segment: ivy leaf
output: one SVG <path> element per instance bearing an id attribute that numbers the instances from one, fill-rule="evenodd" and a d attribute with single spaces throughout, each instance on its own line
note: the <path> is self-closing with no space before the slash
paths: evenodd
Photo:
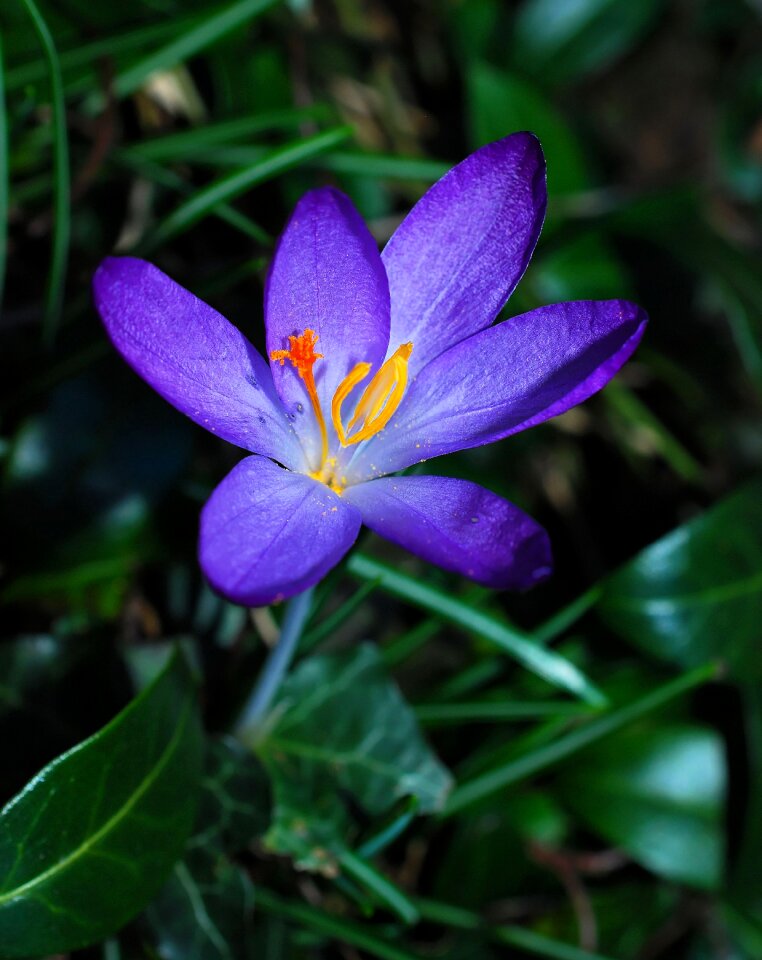
<path id="1" fill-rule="evenodd" d="M 263 833 L 269 822 L 269 785 L 262 764 L 250 753 L 233 740 L 209 741 L 198 820 L 185 859 L 175 866 L 171 876 L 145 914 L 154 934 L 154 947 L 164 960 L 234 960 L 249 955 L 251 935 L 250 918 L 254 903 L 253 886 L 246 872 L 226 855 L 239 851 L 254 837 Z"/>
<path id="2" fill-rule="evenodd" d="M 606 582 L 599 605 L 600 614 L 616 630 L 635 645 L 660 658 L 689 668 L 715 658 L 721 658 L 743 677 L 762 676 L 762 664 L 757 649 L 762 610 L 762 481 L 756 481 L 644 550 Z"/>
<path id="3" fill-rule="evenodd" d="M 154 947 L 163 960 L 237 960 L 246 955 L 251 934 L 250 919 L 254 904 L 254 888 L 245 871 L 222 854 L 205 848 L 198 848 L 191 851 L 186 858 L 175 866 L 171 876 L 147 912 L 149 922 L 154 931 Z"/>
<path id="4" fill-rule="evenodd" d="M 180 854 L 194 822 L 202 746 L 194 682 L 184 658 L 176 652 L 158 678 L 101 731 L 50 763 L 0 812 L 0 940 L 4 960 L 61 953 L 87 945 L 114 932 L 144 907 L 165 879 Z"/>
<path id="5" fill-rule="evenodd" d="M 658 729 L 642 727 L 602 742 L 584 753 L 562 774 L 560 784 L 563 798 L 592 828 L 626 851 L 639 863 L 666 878 L 706 889 L 715 889 L 719 884 L 723 860 L 723 808 L 726 774 L 721 740 L 712 730 L 677 725 Z"/>
<path id="6" fill-rule="evenodd" d="M 375 647 L 364 645 L 345 653 L 314 657 L 300 664 L 284 684 L 263 739 L 256 747 L 271 776 L 274 794 L 273 823 L 264 840 L 272 851 L 292 855 L 298 867 L 333 875 L 337 870 L 337 857 L 344 848 L 353 821 L 345 799 L 349 796 L 369 815 L 383 815 L 402 797 L 416 796 L 421 813 L 440 810 L 451 787 L 451 777 L 424 741 L 413 713 L 383 665 Z"/>

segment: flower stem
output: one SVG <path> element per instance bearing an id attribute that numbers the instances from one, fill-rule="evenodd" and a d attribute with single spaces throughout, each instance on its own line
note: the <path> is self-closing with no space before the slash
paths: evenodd
<path id="1" fill-rule="evenodd" d="M 251 732 L 261 721 L 268 711 L 280 687 L 292 660 L 312 606 L 314 588 L 310 588 L 290 600 L 287 605 L 279 638 L 269 655 L 256 684 L 240 715 L 237 725 L 237 731 L 239 735 Z"/>

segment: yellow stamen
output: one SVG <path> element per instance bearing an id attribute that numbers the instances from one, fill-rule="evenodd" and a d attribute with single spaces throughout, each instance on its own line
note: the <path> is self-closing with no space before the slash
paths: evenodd
<path id="1" fill-rule="evenodd" d="M 341 416 L 342 405 L 350 393 L 370 373 L 371 365 L 364 362 L 358 363 L 337 388 L 332 401 L 332 420 L 339 439 L 343 447 L 359 443 L 373 436 L 385 427 L 398 407 L 406 388 L 408 375 L 408 363 L 413 347 L 413 343 L 405 343 L 384 363 L 365 389 L 345 430 Z M 351 432 L 360 423 L 360 429 L 350 436 Z"/>
<path id="2" fill-rule="evenodd" d="M 297 336 L 289 336 L 289 349 L 271 351 L 270 356 L 271 360 L 275 362 L 279 361 L 282 367 L 288 358 L 304 383 L 314 411 L 321 435 L 321 462 L 316 474 L 321 474 L 328 458 L 328 441 L 326 425 L 318 397 L 312 368 L 317 360 L 323 358 L 323 355 L 314 351 L 314 347 L 319 339 L 311 329 L 306 329 L 303 333 Z"/>

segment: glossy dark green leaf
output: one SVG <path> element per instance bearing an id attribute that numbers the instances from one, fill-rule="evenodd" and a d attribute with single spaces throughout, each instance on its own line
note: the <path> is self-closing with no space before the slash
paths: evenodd
<path id="1" fill-rule="evenodd" d="M 193 825 L 201 760 L 201 742 L 194 681 L 182 656 L 176 653 L 160 676 L 103 730 L 46 766 L 0 814 L 0 942 L 4 959 L 59 953 L 91 943 L 113 932 L 145 906 L 163 882 L 180 853 Z"/>
<path id="2" fill-rule="evenodd" d="M 302 868 L 335 873 L 337 855 L 344 848 L 352 820 L 341 794 L 350 794 L 368 814 L 379 815 L 389 810 L 402 797 L 415 796 L 422 814 L 442 808 L 452 780 L 422 737 L 413 712 L 388 674 L 374 646 L 364 645 L 346 653 L 314 657 L 302 663 L 287 680 L 270 717 L 269 725 L 256 749 L 271 774 L 274 794 L 274 816 L 266 841 L 271 850 L 290 854 Z"/>
<path id="3" fill-rule="evenodd" d="M 604 67 L 629 50 L 641 39 L 663 8 L 663 0 L 578 0 L 561 4 L 556 0 L 524 0 L 515 22 L 514 49 L 517 60 L 530 71 L 548 81 L 559 82 L 579 78 L 592 71 Z"/>
<path id="4" fill-rule="evenodd" d="M 673 726 L 657 728 L 642 727 L 606 741 L 587 751 L 561 777 L 562 794 L 568 804 L 595 830 L 647 868 L 667 878 L 710 890 L 719 884 L 723 861 L 723 808 L 725 788 L 725 765 L 721 741 L 712 730 L 694 727 Z"/>
<path id="5" fill-rule="evenodd" d="M 688 667 L 718 657 L 742 675 L 760 676 L 762 667 L 758 646 L 762 607 L 762 482 L 757 480 L 644 550 L 606 582 L 599 603 L 600 613 L 613 628 L 639 647 L 660 658 Z"/>

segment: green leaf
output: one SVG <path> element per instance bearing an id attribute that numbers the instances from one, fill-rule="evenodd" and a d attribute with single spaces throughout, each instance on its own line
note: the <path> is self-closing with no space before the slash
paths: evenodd
<path id="1" fill-rule="evenodd" d="M 714 657 L 726 661 L 738 675 L 760 677 L 762 669 L 757 647 L 762 610 L 762 480 L 754 482 L 644 550 L 606 582 L 599 603 L 599 612 L 612 627 L 638 647 L 662 659 L 689 667 Z"/>
<path id="2" fill-rule="evenodd" d="M 221 854 L 200 848 L 192 851 L 173 869 L 171 877 L 147 912 L 149 921 L 155 932 L 154 947 L 163 960 L 237 960 L 246 954 L 250 933 L 250 916 L 254 906 L 254 888 L 244 870 Z"/>
<path id="3" fill-rule="evenodd" d="M 146 905 L 165 879 L 183 847 L 193 824 L 201 759 L 201 741 L 194 683 L 184 658 L 176 653 L 158 679 L 101 731 L 57 759 L 39 773 L 0 813 L 0 941 L 5 960 L 63 952 L 89 944 L 115 931 Z"/>
<path id="4" fill-rule="evenodd" d="M 707 889 L 716 888 L 720 880 L 723 858 L 723 806 L 726 775 L 721 741 L 713 731 L 696 727 L 672 726 L 660 728 L 642 727 L 606 741 L 585 752 L 561 777 L 562 797 L 585 821 L 609 841 L 626 851 L 640 864 L 669 879 Z"/>
<path id="5" fill-rule="evenodd" d="M 556 0 L 525 0 L 517 16 L 514 33 L 515 58 L 529 71 L 551 82 L 558 83 L 574 79 L 606 66 L 633 47 L 649 28 L 663 8 L 663 0 L 568 0 L 562 5 Z"/>
<path id="6" fill-rule="evenodd" d="M 299 867 L 331 874 L 337 871 L 337 860 L 346 848 L 351 819 L 340 793 L 347 792 L 371 815 L 384 814 L 402 797 L 415 796 L 422 814 L 442 808 L 452 780 L 421 736 L 412 711 L 387 673 L 375 647 L 366 644 L 346 653 L 314 657 L 300 664 L 283 686 L 257 751 L 271 775 L 274 793 L 274 818 L 265 842 L 272 850 L 292 855 Z"/>
<path id="7" fill-rule="evenodd" d="M 197 825 L 189 846 L 215 847 L 228 853 L 240 851 L 254 838 L 265 832 L 270 821 L 270 788 L 266 773 L 260 761 L 249 751 L 231 738 L 209 744 Z"/>
<path id="8" fill-rule="evenodd" d="M 208 743 L 199 813 L 194 833 L 188 843 L 188 853 L 183 861 L 175 865 L 171 876 L 145 914 L 154 932 L 154 946 L 164 960 L 234 960 L 247 955 L 251 933 L 250 917 L 254 902 L 253 887 L 245 870 L 227 856 L 244 848 L 252 838 L 264 832 L 269 821 L 269 786 L 265 772 L 257 759 L 234 740 Z"/>

